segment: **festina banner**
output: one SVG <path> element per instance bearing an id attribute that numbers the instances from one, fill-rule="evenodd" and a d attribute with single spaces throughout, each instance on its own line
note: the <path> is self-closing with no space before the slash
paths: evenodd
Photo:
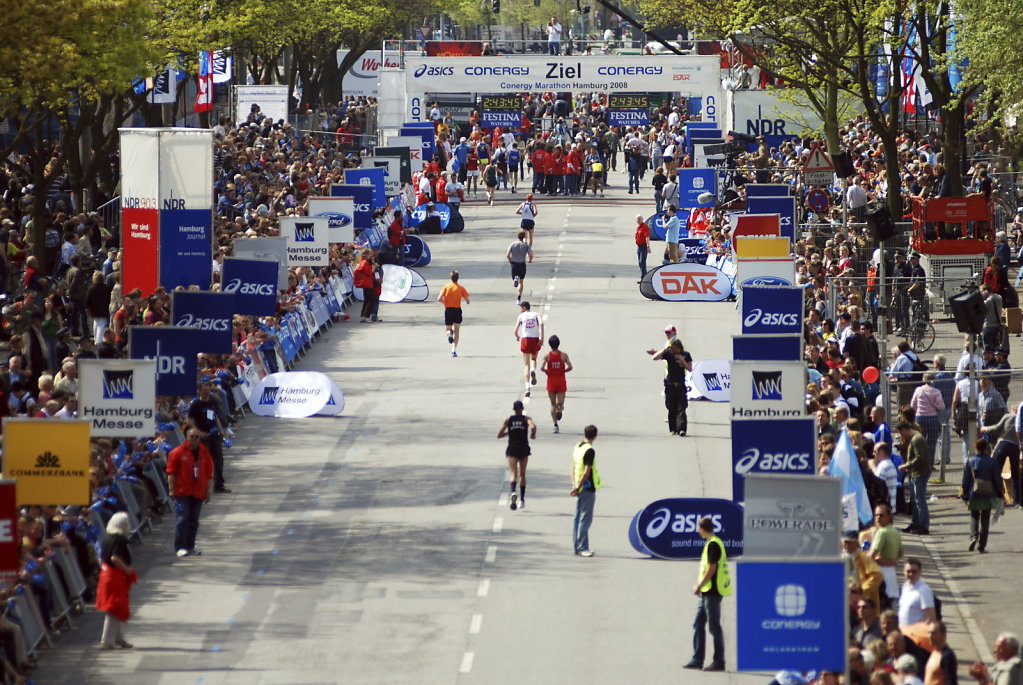
<path id="1" fill-rule="evenodd" d="M 147 129 L 121 129 L 122 217 L 122 276 L 125 292 L 138 287 L 146 297 L 159 285 L 171 290 L 178 286 L 208 288 L 212 277 L 213 210 L 211 195 L 213 164 L 212 130 L 151 128 Z"/>
<path id="2" fill-rule="evenodd" d="M 203 352 L 229 354 L 232 350 L 232 338 L 235 297 L 233 293 L 223 292 L 189 291 L 177 291 L 172 293 L 171 306 L 171 325 L 193 329 L 197 345 Z"/>
<path id="3" fill-rule="evenodd" d="M 807 382 L 806 365 L 800 361 L 733 361 L 731 369 L 731 419 L 791 419 L 805 416 L 805 395 Z"/>
<path id="4" fill-rule="evenodd" d="M 276 314 L 277 281 L 279 267 L 276 262 L 233 258 L 226 258 L 223 262 L 221 274 L 222 292 L 234 294 L 233 313 L 260 316 L 272 316 Z"/>
<path id="5" fill-rule="evenodd" d="M 308 215 L 316 217 L 326 217 L 328 221 L 328 242 L 333 243 L 346 243 L 354 240 L 355 217 L 355 204 L 353 199 L 349 197 L 309 197 L 308 202 Z"/>
<path id="6" fill-rule="evenodd" d="M 151 434 L 155 427 L 156 377 L 157 362 L 152 360 L 112 359 L 95 360 L 82 358 L 79 362 L 79 417 L 90 422 L 90 437 L 135 437 Z"/>
<path id="7" fill-rule="evenodd" d="M 328 219 L 324 217 L 300 217 L 293 216 L 280 218 L 281 232 L 287 241 L 287 262 L 289 266 L 301 267 L 306 266 L 325 266 L 328 262 L 329 247 L 328 234 Z"/>
<path id="8" fill-rule="evenodd" d="M 249 406 L 256 415 L 292 418 L 304 418 L 322 412 L 333 399 L 334 405 L 326 413 L 333 413 L 339 402 L 343 410 L 343 396 L 331 378 L 320 372 L 283 372 L 268 375 L 252 387 L 249 397 Z"/>

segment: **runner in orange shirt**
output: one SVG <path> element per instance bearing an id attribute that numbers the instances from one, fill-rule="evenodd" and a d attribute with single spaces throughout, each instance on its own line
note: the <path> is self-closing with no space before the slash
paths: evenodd
<path id="1" fill-rule="evenodd" d="M 465 288 L 458 284 L 459 273 L 456 269 L 450 273 L 451 282 L 444 286 L 438 297 L 438 301 L 443 303 L 445 307 L 445 326 L 449 342 L 451 346 L 451 357 L 457 357 L 456 349 L 459 341 L 460 326 L 462 322 L 461 300 L 464 299 L 466 304 L 470 304 L 469 293 Z"/>

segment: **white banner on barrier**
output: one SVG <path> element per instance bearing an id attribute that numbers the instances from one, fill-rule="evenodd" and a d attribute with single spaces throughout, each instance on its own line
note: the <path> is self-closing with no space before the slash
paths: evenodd
<path id="1" fill-rule="evenodd" d="M 731 377 L 731 361 L 722 359 L 709 359 L 693 362 L 691 373 L 686 376 L 692 382 L 688 394 L 689 399 L 704 399 L 716 402 L 726 402 L 730 400 Z"/>
<path id="2" fill-rule="evenodd" d="M 785 419 L 805 416 L 805 400 L 807 376 L 805 363 L 797 361 L 733 361 L 731 367 L 731 415 L 733 419 Z"/>
<path id="3" fill-rule="evenodd" d="M 327 375 L 317 372 L 282 372 L 266 376 L 249 391 L 249 406 L 256 415 L 290 418 L 303 418 L 314 415 L 324 409 L 332 399 L 332 391 L 336 386 Z"/>
<path id="4" fill-rule="evenodd" d="M 82 359 L 79 363 L 79 417 L 90 421 L 90 436 L 95 437 L 134 437 L 151 434 L 155 425 L 156 371 L 157 362 L 153 360 L 104 360 Z"/>
<path id="5" fill-rule="evenodd" d="M 392 197 L 400 192 L 402 188 L 400 177 L 401 162 L 401 158 L 396 156 L 373 156 L 373 157 L 362 157 L 362 168 L 382 168 L 385 172 L 385 194 L 388 198 Z"/>
<path id="6" fill-rule="evenodd" d="M 328 232 L 328 217 L 300 217 L 292 216 L 280 218 L 280 232 L 286 238 L 287 252 L 287 262 L 289 266 L 324 266 L 328 264 L 329 247 Z"/>

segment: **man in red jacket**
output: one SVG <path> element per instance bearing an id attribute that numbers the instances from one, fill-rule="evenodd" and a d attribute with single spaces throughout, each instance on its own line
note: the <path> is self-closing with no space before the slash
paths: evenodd
<path id="1" fill-rule="evenodd" d="M 199 516 L 202 504 L 209 501 L 209 482 L 213 475 L 213 465 L 212 458 L 206 447 L 200 443 L 200 431 L 193 426 L 187 433 L 186 443 L 175 448 L 170 452 L 166 469 L 170 494 L 175 498 L 175 538 L 174 543 L 177 556 L 200 555 L 200 550 L 194 546 L 199 524 Z"/>
<path id="2" fill-rule="evenodd" d="M 544 172 L 547 153 L 542 142 L 537 142 L 535 149 L 532 155 L 533 179 L 532 192 L 544 192 L 545 174 Z"/>

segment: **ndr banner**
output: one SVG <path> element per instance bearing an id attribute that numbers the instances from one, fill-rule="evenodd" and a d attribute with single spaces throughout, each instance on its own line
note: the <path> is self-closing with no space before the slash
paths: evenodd
<path id="1" fill-rule="evenodd" d="M 94 359 L 81 359 L 79 363 L 79 411 L 81 417 L 89 422 L 91 437 L 136 437 L 152 433 L 155 427 L 156 375 L 157 362 L 152 360 Z"/>
<path id="2" fill-rule="evenodd" d="M 156 391 L 158 395 L 177 395 L 194 396 L 197 388 L 197 355 L 203 351 L 197 343 L 194 329 L 175 326 L 131 326 L 129 330 L 129 340 L 130 358 L 135 359 L 151 359 L 156 361 Z"/>
<path id="3" fill-rule="evenodd" d="M 329 251 L 328 228 L 328 219 L 324 217 L 300 217 L 293 216 L 280 218 L 281 234 L 286 238 L 287 254 L 287 262 L 288 266 L 303 267 L 325 266 L 328 262 Z"/>
<path id="4" fill-rule="evenodd" d="M 120 129 L 122 233 L 122 276 L 125 292 L 135 288 L 141 289 L 144 296 L 149 295 L 160 285 L 172 290 L 179 285 L 209 287 L 212 274 L 213 210 L 210 192 L 213 170 L 212 130 L 166 128 Z"/>
<path id="5" fill-rule="evenodd" d="M 193 329 L 196 340 L 195 344 L 203 353 L 230 353 L 232 349 L 232 338 L 235 297 L 232 293 L 224 292 L 190 291 L 176 291 L 171 294 L 171 325 Z"/>
<path id="6" fill-rule="evenodd" d="M 721 538 L 728 557 L 740 556 L 743 552 L 743 512 L 740 506 L 728 500 L 704 498 L 675 498 L 655 501 L 636 514 L 630 526 L 629 536 L 631 544 L 639 553 L 671 560 L 700 558 L 704 542 L 698 531 L 698 523 L 704 517 L 710 518 L 714 525 L 714 533 Z"/>
<path id="7" fill-rule="evenodd" d="M 90 433 L 88 420 L 24 419 L 10 418 L 3 422 L 3 471 L 6 477 L 17 480 L 17 506 L 79 505 L 89 506 Z"/>
<path id="8" fill-rule="evenodd" d="M 816 417 L 810 417 L 780 420 L 732 420 L 731 425 L 732 447 L 732 499 L 737 502 L 744 500 L 744 477 L 749 474 L 814 474 L 816 462 Z"/>
<path id="9" fill-rule="evenodd" d="M 791 419 L 805 416 L 805 397 L 807 381 L 805 364 L 801 362 L 769 361 L 733 361 L 731 369 L 731 419 Z"/>
<path id="10" fill-rule="evenodd" d="M 334 381 L 324 374 L 316 372 L 283 372 L 268 375 L 251 388 L 249 398 L 249 406 L 257 415 L 291 418 L 305 418 L 318 413 L 332 415 L 340 414 L 344 407 L 344 396 Z"/>
<path id="11" fill-rule="evenodd" d="M 796 333 L 802 334 L 803 289 L 795 286 L 777 286 L 771 287 L 749 285 L 743 288 L 741 302 L 742 334 Z"/>
<path id="12" fill-rule="evenodd" d="M 646 298 L 673 301 L 701 301 L 708 302 L 724 300 L 730 296 L 732 291 L 732 280 L 721 271 L 713 267 L 699 264 L 680 263 L 663 265 L 647 272 L 640 283 L 640 291 Z"/>
<path id="13" fill-rule="evenodd" d="M 355 204 L 353 199 L 349 197 L 309 197 L 308 202 L 308 215 L 314 217 L 326 217 L 328 221 L 328 243 L 347 243 L 354 240 L 354 228 Z"/>
<path id="14" fill-rule="evenodd" d="M 276 305 L 278 274 L 279 268 L 277 262 L 257 260 L 230 258 L 225 258 L 222 265 L 221 276 L 221 287 L 223 292 L 233 294 L 234 298 L 233 312 L 238 314 L 260 316 L 272 316 L 276 314 Z"/>

